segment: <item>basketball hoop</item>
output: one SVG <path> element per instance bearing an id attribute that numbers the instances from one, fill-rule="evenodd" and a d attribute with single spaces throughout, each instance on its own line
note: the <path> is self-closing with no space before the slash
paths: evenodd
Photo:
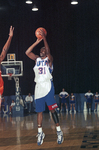
<path id="1" fill-rule="evenodd" d="M 12 80 L 12 73 L 8 73 L 8 80 Z"/>

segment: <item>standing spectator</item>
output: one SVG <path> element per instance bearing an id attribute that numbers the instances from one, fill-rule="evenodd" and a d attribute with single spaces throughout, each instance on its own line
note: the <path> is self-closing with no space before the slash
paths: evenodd
<path id="1" fill-rule="evenodd" d="M 87 100 L 87 108 L 90 112 L 91 110 L 92 99 L 94 95 L 95 94 L 91 93 L 91 91 L 90 89 L 86 94 L 85 92 L 85 97 Z"/>
<path id="2" fill-rule="evenodd" d="M 29 114 L 31 111 L 31 102 L 33 102 L 33 96 L 32 98 L 31 93 L 30 93 L 26 96 L 25 100 L 26 104 L 26 109 L 28 106 L 29 103 Z"/>
<path id="3" fill-rule="evenodd" d="M 69 98 L 69 95 L 65 90 L 63 87 L 62 92 L 59 93 L 59 97 L 61 98 L 61 112 L 62 110 L 63 104 L 65 104 L 66 110 L 67 113 L 68 111 L 67 104 L 67 100 L 66 100 L 68 96 Z"/>
<path id="4" fill-rule="evenodd" d="M 97 108 L 97 104 L 99 104 L 99 95 L 97 91 L 96 94 L 94 96 L 95 103 L 95 107 L 94 112 L 96 112 Z"/>
<path id="5" fill-rule="evenodd" d="M 12 109 L 15 105 L 15 103 L 13 99 L 12 102 L 9 109 L 10 109 L 9 115 L 10 114 L 11 114 Z"/>
<path id="6" fill-rule="evenodd" d="M 75 95 L 72 93 L 71 92 L 70 99 L 70 113 L 72 113 L 72 107 L 73 105 L 74 113 L 75 114 L 76 114 L 75 105 Z"/>

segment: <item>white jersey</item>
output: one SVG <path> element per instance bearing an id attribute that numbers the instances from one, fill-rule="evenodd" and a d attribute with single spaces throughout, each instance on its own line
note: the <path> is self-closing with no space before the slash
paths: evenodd
<path id="1" fill-rule="evenodd" d="M 93 93 L 89 92 L 91 93 L 88 92 L 84 94 L 86 95 L 84 96 L 90 96 L 88 97 L 93 96 Z"/>
<path id="2" fill-rule="evenodd" d="M 99 94 L 95 94 L 95 98 L 99 98 Z"/>
<path id="3" fill-rule="evenodd" d="M 34 98 L 37 99 L 38 99 L 47 95 L 51 89 L 51 82 L 52 76 L 51 74 L 53 70 L 53 66 L 51 67 L 49 66 L 48 57 L 44 58 L 46 59 L 41 59 L 40 56 L 38 59 L 37 57 L 36 63 L 33 69 L 34 69 L 35 74 L 35 78 L 34 81 L 36 82 L 35 91 Z"/>
<path id="4" fill-rule="evenodd" d="M 44 58 L 46 59 L 41 59 L 40 56 L 38 59 L 37 57 L 36 63 L 33 69 L 34 69 L 35 75 L 35 79 L 33 80 L 37 83 L 45 82 L 51 80 L 52 79 L 52 75 L 51 74 L 53 70 L 53 66 L 51 67 L 49 66 L 48 57 Z"/>
<path id="5" fill-rule="evenodd" d="M 64 97 L 68 95 L 69 94 L 65 91 L 63 91 L 58 94 Z"/>
<path id="6" fill-rule="evenodd" d="M 75 98 L 75 96 L 73 94 L 71 97 L 71 100 L 74 100 Z"/>

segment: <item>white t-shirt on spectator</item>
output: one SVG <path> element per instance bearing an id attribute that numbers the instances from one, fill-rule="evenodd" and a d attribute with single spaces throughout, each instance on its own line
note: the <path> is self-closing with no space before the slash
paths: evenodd
<path id="1" fill-rule="evenodd" d="M 15 106 L 15 102 L 10 104 L 12 105 L 10 106 Z"/>
<path id="2" fill-rule="evenodd" d="M 32 102 L 33 101 L 33 97 L 31 96 L 26 96 L 25 101 L 28 102 Z"/>

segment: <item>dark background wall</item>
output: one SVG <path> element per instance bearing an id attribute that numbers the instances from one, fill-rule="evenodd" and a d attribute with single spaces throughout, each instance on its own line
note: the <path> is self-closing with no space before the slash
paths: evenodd
<path id="1" fill-rule="evenodd" d="M 22 94 L 26 95 L 30 92 L 34 95 L 34 85 L 35 87 L 34 79 L 34 75 L 33 70 L 34 62 L 28 58 L 25 54 L 26 49 L 34 42 L 36 41 L 35 32 L 36 29 L 41 26 L 45 28 L 48 32 L 47 36 L 47 40 L 53 56 L 54 60 L 54 68 L 53 77 L 55 89 L 55 93 L 58 94 L 62 90 L 63 86 L 67 92 L 82 93 L 86 93 L 89 89 L 93 92 L 99 91 L 99 0 L 78 0 L 79 4 L 75 6 L 70 5 L 71 0 L 36 0 L 34 1 L 37 5 L 40 11 L 36 12 L 31 12 L 32 6 L 25 4 L 25 0 L 0 0 L 0 47 L 1 51 L 8 37 L 9 29 L 10 25 L 13 25 L 15 27 L 13 39 L 8 53 L 16 53 L 16 60 L 22 60 L 23 64 L 24 72 L 22 77 L 20 77 L 20 85 Z M 15 95 L 15 85 L 14 80 L 10 81 L 9 82 L 7 78 L 3 78 L 5 86 L 4 95 Z M 43 45 L 43 41 L 34 49 L 35 54 L 39 54 L 39 50 Z"/>

